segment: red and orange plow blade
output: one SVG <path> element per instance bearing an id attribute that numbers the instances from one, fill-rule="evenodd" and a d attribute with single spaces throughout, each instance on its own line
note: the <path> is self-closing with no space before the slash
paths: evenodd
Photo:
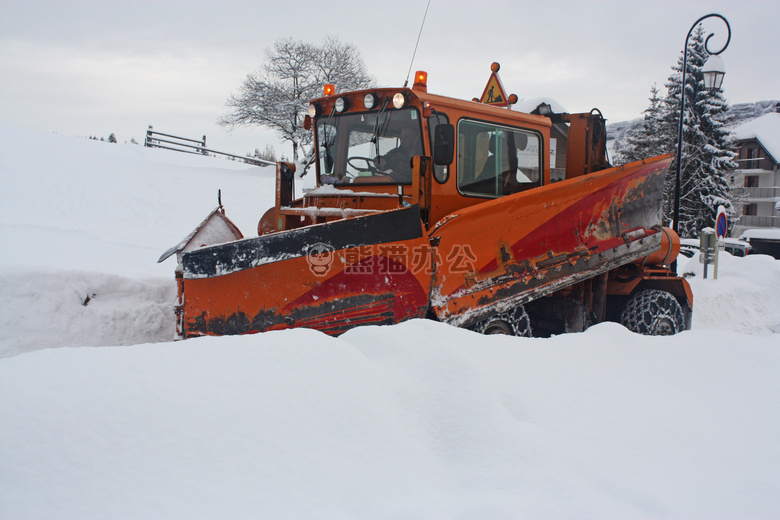
<path id="1" fill-rule="evenodd" d="M 664 177 L 671 159 L 668 155 L 654 159 L 605 170 L 469 207 L 442 222 L 430 232 L 433 243 L 437 245 L 438 259 L 431 304 L 439 319 L 459 326 L 468 325 L 513 306 L 527 302 L 647 255 L 659 248 Z"/>
<path id="2" fill-rule="evenodd" d="M 314 328 L 330 334 L 337 334 L 358 325 L 396 323 L 405 319 L 426 316 L 432 280 L 431 248 L 420 219 L 419 207 L 411 207 L 296 229 L 196 250 L 183 256 L 181 326 L 181 336 L 240 334 L 295 327 Z"/>

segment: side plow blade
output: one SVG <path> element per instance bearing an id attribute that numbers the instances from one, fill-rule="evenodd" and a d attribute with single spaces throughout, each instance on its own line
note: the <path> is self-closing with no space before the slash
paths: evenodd
<path id="1" fill-rule="evenodd" d="M 437 246 L 439 259 L 432 298 L 433 309 L 441 320 L 459 326 L 467 326 L 494 314 L 545 295 L 643 257 L 658 249 L 661 241 L 661 206 L 664 176 L 670 161 L 668 155 L 651 162 L 640 162 L 591 174 L 466 208 L 431 231 L 432 240 Z"/>

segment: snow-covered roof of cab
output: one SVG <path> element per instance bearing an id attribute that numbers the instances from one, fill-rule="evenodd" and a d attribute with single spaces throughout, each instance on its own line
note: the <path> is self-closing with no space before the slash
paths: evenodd
<path id="1" fill-rule="evenodd" d="M 536 97 L 538 98 L 522 99 L 512 106 L 512 110 L 519 111 L 517 112 L 531 113 L 535 110 L 542 104 L 546 104 L 550 105 L 552 112 L 557 114 L 564 113 L 568 113 L 565 107 L 556 100 L 548 97 Z"/>

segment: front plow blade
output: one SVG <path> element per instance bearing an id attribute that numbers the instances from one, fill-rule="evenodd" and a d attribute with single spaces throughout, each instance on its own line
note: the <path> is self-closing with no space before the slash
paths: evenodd
<path id="1" fill-rule="evenodd" d="M 285 231 L 197 250 L 183 255 L 181 322 L 181 336 L 240 334 L 295 327 L 309 327 L 331 334 L 337 334 L 357 325 L 394 323 L 414 317 L 424 317 L 428 307 L 432 279 L 431 248 L 420 219 L 419 207 L 412 207 Z"/>

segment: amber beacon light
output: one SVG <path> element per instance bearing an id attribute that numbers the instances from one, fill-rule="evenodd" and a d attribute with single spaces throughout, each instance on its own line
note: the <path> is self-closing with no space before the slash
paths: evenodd
<path id="1" fill-rule="evenodd" d="M 413 86 L 413 89 L 425 92 L 427 92 L 427 87 L 428 73 L 424 71 L 417 71 L 415 74 L 415 78 Z"/>

